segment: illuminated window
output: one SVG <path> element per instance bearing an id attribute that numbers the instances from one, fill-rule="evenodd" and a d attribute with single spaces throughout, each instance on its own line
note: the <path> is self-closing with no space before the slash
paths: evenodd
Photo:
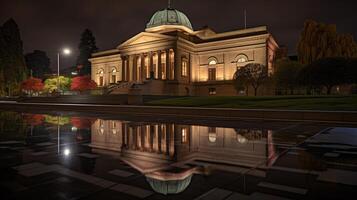
<path id="1" fill-rule="evenodd" d="M 236 57 L 237 65 L 239 66 L 243 66 L 241 65 L 245 63 L 248 62 L 248 57 L 246 55 L 242 54 L 241 54 Z"/>
<path id="2" fill-rule="evenodd" d="M 242 57 L 238 59 L 237 62 L 239 63 L 243 63 L 247 62 L 246 58 Z"/>
<path id="3" fill-rule="evenodd" d="M 117 134 L 117 125 L 115 121 L 112 121 L 112 126 L 111 124 L 112 128 L 111 126 L 112 129 L 112 132 L 114 135 Z"/>
<path id="4" fill-rule="evenodd" d="M 237 134 L 237 142 L 243 144 L 247 143 L 248 142 L 247 138 L 246 138 L 243 136 L 239 134 Z"/>
<path id="5" fill-rule="evenodd" d="M 100 69 L 98 73 L 99 75 L 99 84 L 97 85 L 102 86 L 104 85 L 104 72 L 101 68 L 101 71 Z"/>
<path id="6" fill-rule="evenodd" d="M 208 64 L 211 65 L 216 65 L 217 63 L 218 62 L 214 59 L 210 60 Z"/>
<path id="7" fill-rule="evenodd" d="M 182 137 L 182 143 L 186 143 L 188 140 L 188 132 L 187 128 L 183 128 L 181 129 Z"/>
<path id="8" fill-rule="evenodd" d="M 116 68 L 113 68 L 111 72 L 111 83 L 116 83 L 117 80 L 116 75 L 117 71 Z"/>
<path id="9" fill-rule="evenodd" d="M 208 137 L 210 143 L 215 143 L 217 139 L 217 134 L 215 133 L 210 133 L 209 132 Z"/>
<path id="10" fill-rule="evenodd" d="M 182 60 L 181 67 L 181 75 L 184 77 L 188 76 L 188 63 L 187 59 L 183 58 Z"/>

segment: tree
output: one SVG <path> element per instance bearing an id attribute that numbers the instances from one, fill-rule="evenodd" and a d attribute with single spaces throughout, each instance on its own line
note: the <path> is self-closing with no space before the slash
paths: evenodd
<path id="1" fill-rule="evenodd" d="M 90 76 L 77 76 L 72 79 L 71 88 L 71 90 L 75 91 L 79 91 L 81 94 L 84 91 L 94 89 L 98 86 L 97 85 L 93 80 L 91 80 Z"/>
<path id="2" fill-rule="evenodd" d="M 13 19 L 10 19 L 4 23 L 2 27 L 0 27 L 0 77 L 1 93 L 3 94 L 7 93 L 8 96 L 12 95 L 12 91 L 17 89 L 22 81 L 26 78 L 26 71 L 27 71 L 23 54 L 23 44 L 21 38 L 19 29 L 16 23 Z"/>
<path id="3" fill-rule="evenodd" d="M 52 78 L 50 78 L 46 79 L 44 83 L 45 83 L 44 89 L 48 92 L 51 93 L 57 90 L 57 88 L 58 78 L 56 77 Z M 71 78 L 62 76 L 59 76 L 59 84 L 60 90 L 64 90 L 65 91 L 70 89 L 71 85 Z"/>
<path id="4" fill-rule="evenodd" d="M 332 88 L 338 85 L 348 83 L 348 81 L 346 78 L 347 73 L 346 72 L 348 64 L 348 60 L 344 58 L 323 58 L 312 63 L 304 68 L 299 74 L 299 79 L 302 84 L 309 87 L 314 88 L 325 87 L 327 94 L 331 94 Z"/>
<path id="5" fill-rule="evenodd" d="M 357 56 L 357 45 L 351 35 L 342 35 L 338 34 L 336 29 L 336 25 L 328 25 L 320 23 L 310 20 L 306 21 L 297 46 L 297 50 L 299 61 L 303 64 L 310 64 L 315 61 L 322 58 L 333 57 L 343 57 L 348 58 Z"/>
<path id="6" fill-rule="evenodd" d="M 95 38 L 93 34 L 89 29 L 85 29 L 83 33 L 81 34 L 81 38 L 79 46 L 78 46 L 80 54 L 79 55 L 77 59 L 77 65 L 79 69 L 80 67 L 80 74 L 83 75 L 90 75 L 91 73 L 91 64 L 88 59 L 91 58 L 92 53 L 94 53 L 98 51 L 98 47 L 97 49 Z"/>
<path id="7" fill-rule="evenodd" d="M 38 50 L 35 50 L 31 53 L 29 53 L 25 55 L 26 64 L 28 69 L 32 71 L 32 76 L 34 77 L 43 79 L 45 74 L 51 73 L 52 71 L 50 67 L 50 60 L 47 55 L 46 52 Z"/>
<path id="8" fill-rule="evenodd" d="M 351 84 L 357 84 L 357 58 L 351 58 L 353 59 L 349 59 L 346 67 L 345 73 L 345 77 L 346 83 Z"/>
<path id="9" fill-rule="evenodd" d="M 286 91 L 290 90 L 290 94 L 294 94 L 294 90 L 298 85 L 298 77 L 299 73 L 303 66 L 298 62 L 294 61 L 292 61 L 289 59 L 281 59 L 276 62 L 276 70 L 273 77 L 277 87 L 278 88 L 284 89 Z"/>
<path id="10" fill-rule="evenodd" d="M 30 77 L 32 78 L 30 78 L 26 80 L 21 83 L 21 89 L 24 91 L 28 91 L 30 94 L 31 97 L 33 92 L 38 92 L 42 90 L 43 90 L 44 86 L 41 79 Z"/>
<path id="11" fill-rule="evenodd" d="M 253 87 L 254 91 L 254 95 L 257 96 L 257 93 L 258 89 L 261 85 L 263 83 L 267 80 L 268 76 L 268 71 L 267 67 L 261 64 L 257 63 L 250 63 L 243 67 L 237 70 L 237 71 L 234 75 L 234 83 L 236 88 L 244 87 L 247 89 L 249 84 Z"/>

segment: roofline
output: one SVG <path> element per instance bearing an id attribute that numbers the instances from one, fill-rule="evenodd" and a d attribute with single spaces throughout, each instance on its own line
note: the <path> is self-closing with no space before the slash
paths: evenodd
<path id="1" fill-rule="evenodd" d="M 171 29 L 180 29 L 191 34 L 195 32 L 191 29 L 183 25 L 174 25 L 166 24 L 164 25 L 156 26 L 147 28 L 146 27 L 145 32 L 155 33 L 156 32 L 161 32 L 162 29 L 162 32 L 169 32 L 173 30 Z"/>
<path id="2" fill-rule="evenodd" d="M 101 52 L 92 53 L 91 56 L 93 58 L 100 56 L 106 56 L 111 55 L 118 54 L 120 53 L 118 49 L 108 49 L 110 50 L 99 51 Z"/>
<path id="3" fill-rule="evenodd" d="M 232 31 L 225 32 L 219 33 L 213 34 L 215 35 L 207 36 L 197 36 L 199 37 L 203 40 L 216 39 L 223 37 L 238 35 L 257 32 L 267 31 L 267 26 L 259 26 L 257 27 L 244 29 Z"/>

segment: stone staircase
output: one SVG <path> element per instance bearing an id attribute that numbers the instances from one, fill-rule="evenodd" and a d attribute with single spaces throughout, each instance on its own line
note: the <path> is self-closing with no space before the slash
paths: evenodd
<path id="1" fill-rule="evenodd" d="M 107 87 L 105 92 L 104 93 L 108 95 L 113 93 L 116 90 L 124 89 L 128 89 L 132 87 L 133 87 L 134 84 L 138 84 L 135 82 L 122 82 L 120 83 L 112 84 Z"/>

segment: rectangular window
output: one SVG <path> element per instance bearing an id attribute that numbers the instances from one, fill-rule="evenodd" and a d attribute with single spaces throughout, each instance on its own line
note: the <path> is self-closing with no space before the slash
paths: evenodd
<path id="1" fill-rule="evenodd" d="M 104 84 L 103 76 L 100 76 L 99 81 L 99 86 L 103 86 Z"/>
<path id="2" fill-rule="evenodd" d="M 112 83 L 116 83 L 116 75 L 112 75 Z"/>
<path id="3" fill-rule="evenodd" d="M 188 75 L 188 61 L 186 59 L 182 59 L 181 70 L 181 74 L 183 77 L 187 77 Z"/>
<path id="4" fill-rule="evenodd" d="M 211 81 L 215 81 L 216 79 L 216 68 L 209 68 L 208 71 L 208 80 Z"/>
<path id="5" fill-rule="evenodd" d="M 209 95 L 216 95 L 216 88 L 209 88 Z"/>
<path id="6" fill-rule="evenodd" d="M 188 139 L 188 129 L 187 128 L 183 128 L 181 129 L 182 137 L 182 141 L 181 139 L 182 143 L 187 143 Z"/>

